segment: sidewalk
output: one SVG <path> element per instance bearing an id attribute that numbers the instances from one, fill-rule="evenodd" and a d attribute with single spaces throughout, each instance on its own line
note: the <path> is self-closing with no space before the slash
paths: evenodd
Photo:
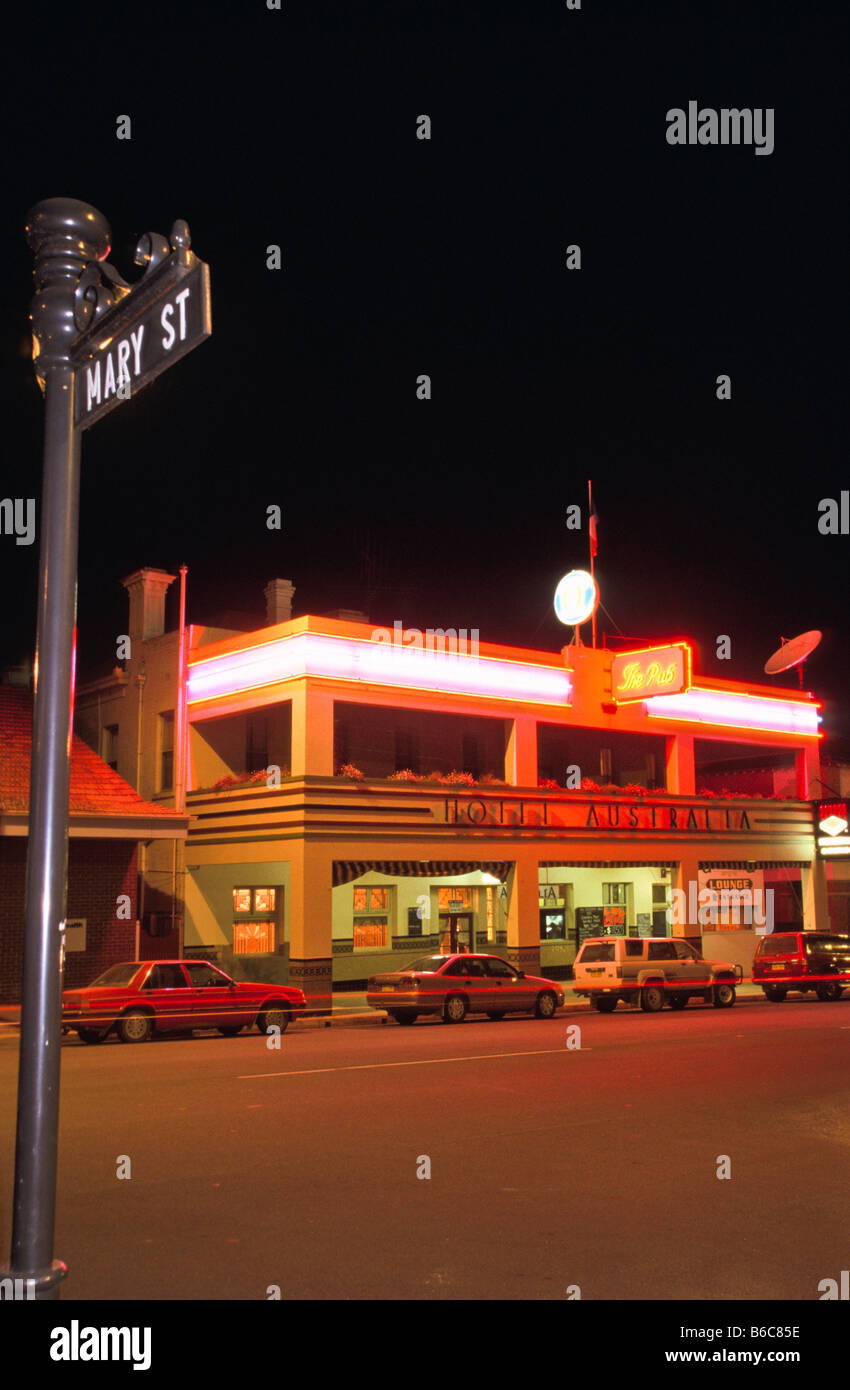
<path id="1" fill-rule="evenodd" d="M 367 1007 L 365 993 L 354 993 L 345 992 L 332 994 L 332 1015 L 305 1016 L 297 1020 L 297 1029 L 342 1026 L 382 1025 L 390 1021 L 382 1010 Z M 0 1039 L 18 1036 L 20 1017 L 20 1005 L 0 1005 Z M 588 1012 L 590 1008 L 589 1002 L 572 994 L 570 981 L 564 981 L 565 1003 L 556 1016 Z M 737 986 L 737 1002 L 745 1002 L 764 998 L 761 986 L 745 983 Z"/>

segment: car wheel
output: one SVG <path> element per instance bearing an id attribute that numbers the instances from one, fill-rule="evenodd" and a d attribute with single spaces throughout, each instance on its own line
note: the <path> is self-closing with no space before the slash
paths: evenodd
<path id="1" fill-rule="evenodd" d="M 779 986 L 766 985 L 762 988 L 767 999 L 772 1002 L 782 1002 L 786 999 L 787 993 L 787 989 Z"/>
<path id="2" fill-rule="evenodd" d="M 393 1017 L 400 1025 L 407 1026 L 414 1024 L 418 1017 L 417 1011 L 399 1010 L 393 1012 Z"/>
<path id="3" fill-rule="evenodd" d="M 494 1021 L 498 1021 L 504 1019 L 505 1015 L 505 1011 L 487 1011 L 487 1017 Z"/>
<path id="4" fill-rule="evenodd" d="M 222 1035 L 226 1037 L 233 1037 L 242 1032 L 243 1025 L 233 1025 L 229 1026 L 220 1026 L 217 1031 Z"/>
<path id="5" fill-rule="evenodd" d="M 689 995 L 678 993 L 672 993 L 669 1000 L 671 1009 L 678 1011 L 684 1010 L 689 1000 Z"/>
<path id="6" fill-rule="evenodd" d="M 712 1002 L 714 1007 L 719 1008 L 724 1008 L 731 1007 L 736 1002 L 736 992 L 734 986 L 727 982 L 721 982 L 713 987 L 712 996 Z"/>
<path id="7" fill-rule="evenodd" d="M 537 1018 L 548 1019 L 553 1017 L 558 1006 L 556 995 L 550 991 L 543 991 L 538 996 L 535 1005 L 534 1013 Z"/>
<path id="8" fill-rule="evenodd" d="M 142 1043 L 150 1038 L 152 1031 L 152 1020 L 149 1014 L 139 1011 L 134 1011 L 124 1015 L 117 1020 L 116 1029 L 119 1039 L 124 1043 Z"/>
<path id="9" fill-rule="evenodd" d="M 818 999 L 825 1002 L 832 1002 L 840 999 L 843 992 L 843 986 L 837 982 L 830 982 L 818 986 L 816 992 Z"/>
<path id="10" fill-rule="evenodd" d="M 105 1040 L 106 1035 L 105 1031 L 99 1029 L 89 1028 L 80 1028 L 77 1030 L 79 1038 L 82 1042 L 90 1045 L 100 1043 Z"/>
<path id="11" fill-rule="evenodd" d="M 612 1013 L 616 1008 L 618 1001 L 616 997 L 601 995 L 597 995 L 592 998 L 592 1005 L 599 1013 Z"/>
<path id="12" fill-rule="evenodd" d="M 649 986 L 641 989 L 640 996 L 640 1005 L 642 1009 L 647 1012 L 657 1012 L 662 1009 L 665 1001 L 665 991 L 659 986 Z"/>
<path id="13" fill-rule="evenodd" d="M 443 1014 L 444 1021 L 447 1023 L 459 1023 L 463 1021 L 468 1011 L 468 1004 L 464 997 L 460 995 L 455 994 L 449 996 L 445 1002 Z"/>
<path id="14" fill-rule="evenodd" d="M 257 1021 L 257 1027 L 261 1033 L 266 1034 L 270 1027 L 277 1027 L 281 1034 L 285 1032 L 290 1022 L 290 1012 L 284 1007 L 271 1006 L 260 1012 Z"/>

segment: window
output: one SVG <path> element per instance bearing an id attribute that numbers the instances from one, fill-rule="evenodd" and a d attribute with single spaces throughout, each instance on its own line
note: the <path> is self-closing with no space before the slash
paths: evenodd
<path id="1" fill-rule="evenodd" d="M 673 944 L 675 948 L 676 956 L 679 960 L 691 961 L 695 961 L 699 959 L 698 955 L 689 944 L 680 940 L 675 940 Z"/>
<path id="2" fill-rule="evenodd" d="M 438 888 L 438 907 L 440 911 L 473 911 L 473 891 L 471 887 L 463 886 L 453 886 L 451 887 Z"/>
<path id="3" fill-rule="evenodd" d="M 203 962 L 187 962 L 185 968 L 189 974 L 190 982 L 193 988 L 218 987 L 216 986 L 227 987 L 230 983 L 229 978 L 213 967 Z"/>
<path id="4" fill-rule="evenodd" d="M 612 779 L 612 750 L 608 748 L 602 748 L 600 751 L 600 776 L 605 780 L 610 782 Z"/>
<path id="5" fill-rule="evenodd" d="M 377 949 L 387 946 L 387 923 L 385 919 L 363 920 L 355 920 L 353 930 L 353 944 L 355 949 Z"/>
<path id="6" fill-rule="evenodd" d="M 492 958 L 486 961 L 487 972 L 491 977 L 502 978 L 514 978 L 517 972 L 506 962 L 499 958 Z"/>
<path id="7" fill-rule="evenodd" d="M 241 916 L 233 924 L 233 954 L 274 954 L 276 944 L 278 895 L 283 890 L 273 887 L 238 887 L 233 890 L 233 912 Z"/>
<path id="8" fill-rule="evenodd" d="M 675 960 L 676 956 L 675 943 L 671 940 L 667 941 L 649 941 L 648 946 L 647 959 L 652 960 Z"/>
<path id="9" fill-rule="evenodd" d="M 581 951 L 581 964 L 603 962 L 613 962 L 615 958 L 615 947 L 614 942 L 594 942 L 583 947 Z"/>
<path id="10" fill-rule="evenodd" d="M 117 743 L 119 726 L 115 724 L 104 726 L 101 732 L 101 757 L 111 769 L 117 771 Z"/>
<path id="11" fill-rule="evenodd" d="M 274 952 L 275 929 L 273 921 L 252 922 L 248 921 L 238 921 L 233 924 L 233 944 L 234 954 L 269 954 Z"/>
<path id="12" fill-rule="evenodd" d="M 249 715 L 247 721 L 246 754 L 246 771 L 254 772 L 265 769 L 268 764 L 268 726 L 266 717 Z"/>
<path id="13" fill-rule="evenodd" d="M 643 953 L 643 941 L 639 939 L 629 940 L 625 942 L 625 949 L 626 957 L 642 957 Z"/>
<path id="14" fill-rule="evenodd" d="M 353 949 L 379 949 L 387 946 L 390 902 L 390 887 L 365 886 L 353 888 Z"/>
<path id="15" fill-rule="evenodd" d="M 625 883 L 602 883 L 603 899 L 603 905 L 627 905 L 629 884 Z"/>
<path id="16" fill-rule="evenodd" d="M 180 988 L 187 988 L 187 982 L 182 969 L 179 965 L 171 963 L 154 965 L 144 985 L 144 989 L 149 990 Z"/>
<path id="17" fill-rule="evenodd" d="M 159 782 L 158 791 L 164 791 L 171 790 L 174 785 L 174 711 L 167 711 L 159 714 L 159 739 L 160 759 Z"/>
<path id="18" fill-rule="evenodd" d="M 408 769 L 416 773 L 420 772 L 418 738 L 416 731 L 400 728 L 396 728 L 394 732 L 395 752 L 395 771 Z"/>
<path id="19" fill-rule="evenodd" d="M 353 908 L 355 913 L 366 911 L 387 911 L 389 904 L 389 889 L 385 887 L 362 887 L 354 889 L 354 895 Z"/>
<path id="20" fill-rule="evenodd" d="M 464 735 L 462 739 L 462 770 L 470 774 L 477 781 L 480 777 L 481 761 L 480 742 L 477 736 L 471 735 Z"/>
<path id="21" fill-rule="evenodd" d="M 263 913 L 274 913 L 276 909 L 277 889 L 264 887 L 262 888 L 237 888 L 233 890 L 233 908 L 236 913 Z"/>

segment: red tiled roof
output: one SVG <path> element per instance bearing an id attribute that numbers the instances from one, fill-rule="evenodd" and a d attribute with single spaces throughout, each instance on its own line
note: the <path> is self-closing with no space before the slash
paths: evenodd
<path id="1" fill-rule="evenodd" d="M 173 808 L 148 803 L 75 734 L 72 743 L 70 782 L 70 813 L 107 816 L 172 817 L 176 814 Z M 24 687 L 0 686 L 0 814 L 28 814 L 32 732 L 32 694 Z"/>

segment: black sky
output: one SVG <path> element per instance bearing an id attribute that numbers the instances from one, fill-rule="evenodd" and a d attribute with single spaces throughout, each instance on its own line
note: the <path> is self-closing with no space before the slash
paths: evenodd
<path id="1" fill-rule="evenodd" d="M 365 605 L 363 550 L 377 554 L 381 587 L 368 604 L 375 622 L 478 628 L 482 639 L 556 648 L 567 639 L 550 608 L 556 579 L 587 558 L 586 538 L 565 529 L 565 509 L 593 482 L 599 521 L 598 581 L 613 624 L 639 639 L 691 635 L 703 671 L 754 679 L 781 637 L 820 626 L 826 639 L 807 667 L 807 684 L 828 699 L 827 728 L 847 733 L 849 537 L 818 534 L 818 502 L 847 488 L 847 20 L 835 4 L 637 5 L 586 0 L 578 13 L 558 3 L 332 5 L 285 0 L 279 14 L 258 1 L 215 7 L 176 3 L 165 10 L 107 12 L 84 24 L 76 11 L 48 4 L 21 21 L 7 59 L 0 384 L 6 433 L 2 496 L 40 496 L 42 406 L 27 353 L 32 260 L 22 233 L 28 207 L 43 196 L 76 195 L 102 209 L 113 227 L 113 262 L 131 280 L 136 238 L 185 217 L 212 276 L 213 338 L 84 435 L 79 607 L 81 674 L 110 667 L 127 612 L 119 579 L 142 564 L 189 569 L 189 619 L 210 622 L 223 607 L 262 612 L 262 586 L 275 575 L 294 580 L 296 613 Z M 774 107 L 775 151 L 667 146 L 665 111 L 693 99 L 708 107 Z M 34 644 L 37 550 L 0 535 L 3 664 L 16 660 Z M 732 636 L 732 662 L 714 661 L 715 637 Z M 564 247 L 582 245 L 582 271 L 564 269 Z M 284 271 L 266 270 L 268 244 L 283 246 Z M 715 400 L 715 377 L 731 374 L 732 401 Z M 282 506 L 283 531 L 265 530 L 267 505 Z M 433 377 L 433 400 L 416 401 L 418 374 Z M 132 141 L 115 139 L 117 115 L 132 117 Z M 418 114 L 431 115 L 432 141 L 415 139 Z"/>

